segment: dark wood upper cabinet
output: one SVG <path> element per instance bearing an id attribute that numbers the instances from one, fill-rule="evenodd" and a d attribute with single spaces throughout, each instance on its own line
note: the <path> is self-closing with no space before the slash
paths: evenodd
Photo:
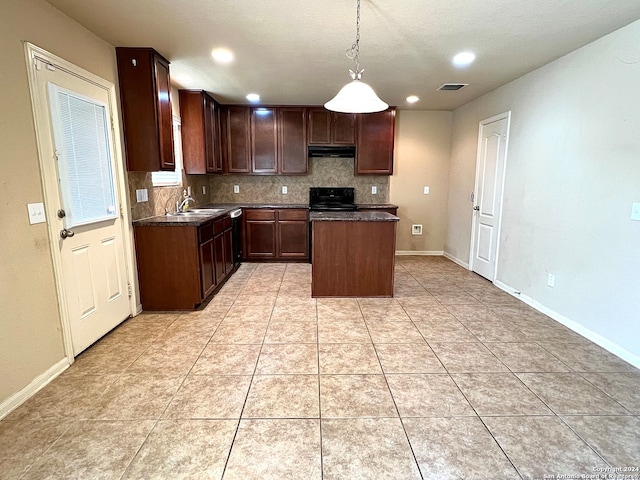
<path id="1" fill-rule="evenodd" d="M 219 136 L 219 106 L 211 96 L 204 91 L 196 90 L 179 90 L 182 136 L 182 149 L 185 172 L 189 174 L 222 173 L 222 166 Z"/>
<path id="2" fill-rule="evenodd" d="M 279 171 L 281 174 L 302 175 L 307 174 L 308 170 L 307 135 L 307 108 L 298 107 L 283 107 L 277 109 L 278 117 L 279 145 Z"/>
<path id="3" fill-rule="evenodd" d="M 258 174 L 274 174 L 278 172 L 278 161 L 277 163 L 278 151 L 277 117 L 275 108 L 251 108 L 251 146 L 252 172 Z"/>
<path id="4" fill-rule="evenodd" d="M 351 145 L 355 144 L 355 129 L 356 115 L 333 112 L 321 107 L 313 107 L 308 109 L 309 126 L 308 127 L 308 143 L 314 145 L 333 145 Z"/>
<path id="5" fill-rule="evenodd" d="M 358 115 L 357 130 L 357 143 L 355 165 L 356 174 L 370 174 L 389 175 L 393 174 L 393 161 L 395 118 L 395 107 L 382 112 Z"/>
<path id="6" fill-rule="evenodd" d="M 250 118 L 250 108 L 239 106 L 230 106 L 224 108 L 222 115 L 222 130 L 223 150 L 225 159 L 226 169 L 228 173 L 250 173 L 252 165 L 251 158 L 251 146 L 250 135 L 251 131 Z"/>
<path id="7" fill-rule="evenodd" d="M 175 170 L 173 139 L 173 125 L 170 94 L 169 62 L 152 48 L 133 48 L 117 47 L 116 52 L 124 130 L 125 144 L 128 170 L 149 172 L 161 170 Z"/>

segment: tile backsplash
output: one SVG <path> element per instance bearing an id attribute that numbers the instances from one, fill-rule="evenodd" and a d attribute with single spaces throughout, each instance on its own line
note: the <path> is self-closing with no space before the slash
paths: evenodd
<path id="1" fill-rule="evenodd" d="M 388 202 L 389 177 L 373 175 L 354 175 L 354 160 L 347 158 L 312 158 L 309 164 L 309 174 L 301 176 L 255 175 L 183 175 L 183 187 L 153 187 L 150 173 L 138 172 L 128 172 L 129 197 L 131 201 L 132 221 L 164 214 L 166 209 L 175 210 L 175 201 L 182 197 L 182 191 L 191 185 L 192 196 L 196 201 L 196 206 L 211 203 L 279 203 L 308 204 L 310 187 L 350 186 L 355 188 L 355 202 L 362 204 Z M 136 198 L 136 189 L 148 189 L 148 201 L 137 203 Z M 377 195 L 371 194 L 371 186 L 377 186 Z M 235 184 L 239 186 L 239 194 L 233 193 Z M 288 194 L 282 194 L 282 186 L 287 186 Z M 202 186 L 206 186 L 207 194 L 202 193 Z"/>
<path id="2" fill-rule="evenodd" d="M 388 203 L 388 193 L 389 177 L 376 175 L 354 175 L 354 159 L 346 158 L 314 158 L 309 160 L 309 174 L 301 176 L 255 175 L 216 175 L 208 177 L 211 188 L 211 203 L 278 203 L 309 204 L 309 187 L 320 187 L 349 186 L 355 188 L 355 201 L 362 204 L 373 203 Z M 371 186 L 377 186 L 377 195 L 371 195 Z M 287 186 L 288 194 L 282 194 L 282 186 Z M 235 194 L 233 189 L 236 184 L 239 188 L 239 193 Z"/>

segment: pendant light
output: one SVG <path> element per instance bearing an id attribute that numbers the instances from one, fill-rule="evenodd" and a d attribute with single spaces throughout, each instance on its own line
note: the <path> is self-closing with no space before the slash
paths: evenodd
<path id="1" fill-rule="evenodd" d="M 378 112 L 388 109 L 388 104 L 382 101 L 376 94 L 372 88 L 361 80 L 364 69 L 360 69 L 359 58 L 360 22 L 360 0 L 357 0 L 357 20 L 356 37 L 355 42 L 350 49 L 346 51 L 346 56 L 355 62 L 355 70 L 349 70 L 352 81 L 343 87 L 333 99 L 324 104 L 325 108 L 332 111 L 346 113 L 369 113 Z"/>

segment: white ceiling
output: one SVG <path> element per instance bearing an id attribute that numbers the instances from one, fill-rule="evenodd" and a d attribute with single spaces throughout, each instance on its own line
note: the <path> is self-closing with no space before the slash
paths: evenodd
<path id="1" fill-rule="evenodd" d="M 54 6 L 115 46 L 151 46 L 171 61 L 172 82 L 180 88 L 205 89 L 223 103 L 247 103 L 244 97 L 249 92 L 259 93 L 264 104 L 322 104 L 334 96 L 349 79 L 347 70 L 353 66 L 344 54 L 355 39 L 356 0 L 47 0 Z M 430 110 L 451 110 L 528 72 L 640 18 L 640 0 L 362 0 L 360 55 L 364 78 L 387 103 L 403 108 Z M 222 46 L 234 50 L 236 61 L 228 66 L 215 65 L 210 56 L 211 49 Z M 464 50 L 474 51 L 478 57 L 468 69 L 456 69 L 451 64 L 452 55 Z M 467 83 L 471 85 L 457 92 L 435 91 L 444 82 Z M 422 101 L 409 107 L 404 99 L 413 93 Z"/>

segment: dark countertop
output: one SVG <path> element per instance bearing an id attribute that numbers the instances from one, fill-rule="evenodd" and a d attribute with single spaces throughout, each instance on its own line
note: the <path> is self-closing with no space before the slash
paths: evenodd
<path id="1" fill-rule="evenodd" d="M 394 208 L 398 208 L 398 206 L 393 204 L 357 204 L 358 208 L 377 209 Z"/>
<path id="2" fill-rule="evenodd" d="M 204 209 L 216 209 L 217 211 L 209 214 L 205 213 L 196 215 L 161 215 L 137 220 L 133 222 L 133 226 L 199 226 L 211 220 L 225 215 L 237 208 L 277 209 L 308 209 L 308 204 L 279 204 L 257 203 L 211 203 L 192 208 L 197 210 Z M 399 221 L 398 217 L 384 212 L 311 212 L 311 220 L 338 221 Z M 358 208 L 398 208 L 392 204 L 358 204 Z"/>
<path id="3" fill-rule="evenodd" d="M 310 221 L 337 221 L 360 222 L 395 222 L 399 221 L 399 217 L 385 212 L 310 212 Z"/>

